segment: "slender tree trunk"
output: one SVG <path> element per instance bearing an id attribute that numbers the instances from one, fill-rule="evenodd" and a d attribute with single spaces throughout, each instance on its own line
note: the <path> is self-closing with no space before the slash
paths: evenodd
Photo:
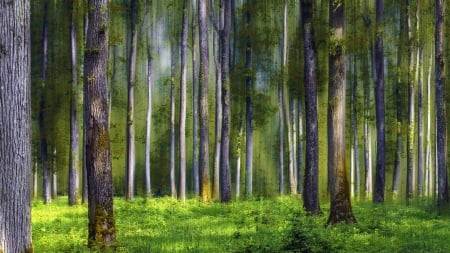
<path id="1" fill-rule="evenodd" d="M 87 117 L 86 113 L 87 113 L 84 109 L 85 108 L 87 107 L 86 103 L 86 99 L 83 94 L 83 111 L 82 110 L 83 118 L 83 127 L 82 131 L 83 135 L 82 144 L 82 196 L 82 204 L 84 204 L 88 203 L 88 183 L 86 154 L 87 134 L 87 127 L 86 129 L 87 121 Z M 83 0 L 84 6 L 84 12 L 83 27 L 84 25 L 83 34 L 83 38 L 84 44 L 86 43 L 87 39 L 87 30 L 89 22 L 88 17 L 88 1 L 90 0 Z M 84 56 L 85 55 L 83 51 L 83 58 Z M 83 72 L 84 76 L 86 75 Z"/>
<path id="2" fill-rule="evenodd" d="M 48 160 L 47 139 L 46 114 L 46 86 L 47 78 L 48 44 L 48 3 L 47 0 L 44 4 L 44 16 L 43 25 L 42 44 L 42 65 L 41 80 L 42 84 L 41 89 L 39 120 L 40 142 L 40 149 L 43 174 L 43 192 L 44 204 L 51 203 L 51 181 L 49 173 L 49 169 L 47 164 Z"/>
<path id="3" fill-rule="evenodd" d="M 195 1 L 193 1 L 191 6 L 192 6 L 191 34 L 192 58 L 192 72 L 193 100 L 192 101 L 193 115 L 193 171 L 194 191 L 197 196 L 200 194 L 199 177 L 199 160 L 198 137 L 198 96 L 197 77 L 198 79 L 197 70 L 197 60 L 196 55 L 197 55 L 195 38 L 196 39 L 195 11 Z"/>
<path id="4" fill-rule="evenodd" d="M 427 132 L 426 141 L 426 160 L 425 165 L 426 175 L 427 179 L 424 181 L 429 183 L 426 188 L 427 196 L 433 196 L 433 176 L 432 169 L 433 171 L 431 149 L 432 149 L 431 144 L 431 102 L 431 81 L 433 62 L 433 48 L 431 47 L 430 53 L 428 73 L 427 74 L 427 129 L 426 134 Z"/>
<path id="5" fill-rule="evenodd" d="M 330 41 L 335 41 L 334 50 L 329 52 L 329 74 L 328 117 L 328 166 L 331 167 L 332 175 L 332 184 L 330 190 L 331 197 L 330 214 L 327 224 L 335 224 L 341 222 L 352 223 L 357 222 L 353 214 L 350 199 L 350 190 L 346 175 L 345 150 L 345 101 L 346 97 L 345 90 L 345 85 L 346 75 L 345 70 L 344 33 L 344 1 L 334 1 L 330 3 L 329 15 L 331 36 Z"/>
<path id="6" fill-rule="evenodd" d="M 146 198 L 152 198 L 151 183 L 151 163 L 150 159 L 151 145 L 151 130 L 152 108 L 152 71 L 153 73 L 152 64 L 152 42 L 151 38 L 153 29 L 152 22 L 151 7 L 151 0 L 146 0 L 146 6 L 148 18 L 147 22 L 149 26 L 147 29 L 147 43 L 146 47 L 147 53 L 147 101 L 146 124 L 145 152 L 145 174 Z"/>
<path id="7" fill-rule="evenodd" d="M 281 82 L 278 88 L 278 101 L 279 113 L 278 111 L 279 117 L 279 167 L 278 172 L 279 190 L 279 194 L 282 195 L 284 194 L 284 126 L 283 105 L 283 95 Z"/>
<path id="8" fill-rule="evenodd" d="M 318 193 L 318 137 L 317 102 L 317 51 L 314 38 L 313 19 L 313 1 L 309 0 L 301 0 L 301 5 L 302 27 L 304 41 L 305 77 L 305 111 L 306 133 L 306 155 L 304 190 L 304 207 L 307 212 L 315 214 L 321 213 L 319 204 Z"/>
<path id="9" fill-rule="evenodd" d="M 300 194 L 304 193 L 303 192 L 302 182 L 303 164 L 303 137 L 304 139 L 303 132 L 303 109 L 302 102 L 300 99 L 298 102 L 298 148 L 297 153 L 298 151 L 297 158 L 297 164 L 298 162 L 297 169 L 297 192 Z"/>
<path id="10" fill-rule="evenodd" d="M 370 101 L 371 93 L 370 91 L 371 87 L 369 65 L 369 59 L 371 58 L 369 54 L 369 43 L 366 42 L 366 54 L 362 62 L 362 65 L 364 81 L 364 152 L 365 190 L 365 194 L 368 199 L 372 196 L 372 162 L 371 141 L 370 113 L 371 110 L 370 105 Z M 368 33 L 369 28 L 370 27 L 366 26 L 366 32 Z"/>
<path id="11" fill-rule="evenodd" d="M 70 40 L 71 62 L 72 83 L 71 84 L 70 109 L 70 140 L 69 163 L 69 173 L 68 204 L 71 205 L 75 205 L 77 201 L 78 187 L 79 155 L 79 139 L 78 116 L 77 99 L 78 101 L 78 84 L 77 61 L 77 54 L 76 31 L 76 20 L 74 16 L 74 9 L 76 8 L 74 0 L 72 0 L 70 8 Z"/>
<path id="12" fill-rule="evenodd" d="M 127 148 L 126 151 L 127 158 L 126 159 L 126 181 L 127 179 L 126 188 L 126 200 L 132 200 L 134 197 L 134 187 L 135 165 L 135 137 L 134 102 L 134 91 L 136 75 L 135 76 L 136 68 L 136 62 L 137 40 L 136 24 L 137 20 L 137 8 L 138 8 L 136 0 L 131 0 L 130 17 L 131 22 L 130 25 L 131 37 L 130 46 L 129 56 L 128 77 L 128 97 L 127 114 L 126 137 Z"/>
<path id="13" fill-rule="evenodd" d="M 179 193 L 179 197 L 184 203 L 186 199 L 186 94 L 186 77 L 187 72 L 186 63 L 188 32 L 188 0 L 184 0 L 183 7 L 182 27 L 181 36 L 181 59 L 180 88 L 180 133 L 180 170 Z"/>
<path id="14" fill-rule="evenodd" d="M 177 62 L 176 57 L 177 52 L 175 42 L 171 41 L 171 66 L 170 89 L 170 167 L 169 171 L 170 175 L 170 182 L 171 194 L 172 198 L 176 198 L 177 196 L 176 180 L 175 175 L 175 151 L 176 147 L 175 136 L 175 96 L 175 71 Z"/>
<path id="15" fill-rule="evenodd" d="M 0 5 L 0 78 L 1 82 L 0 103 L 0 169 L 0 252 L 33 252 L 31 234 L 31 215 L 30 198 L 32 165 L 31 138 L 31 91 L 30 22 L 30 1 L 25 0 L 7 2 L 3 1 Z"/>
<path id="16" fill-rule="evenodd" d="M 252 49 L 251 38 L 249 32 L 251 24 L 251 0 L 247 0 L 246 13 L 246 25 L 248 30 L 246 40 L 245 67 L 247 71 L 246 84 L 246 171 L 245 175 L 246 183 L 246 195 L 251 196 L 253 192 L 253 139 L 252 116 L 252 100 L 251 100 L 253 89 L 252 80 L 252 76 L 250 74 L 252 67 Z"/>
<path id="17" fill-rule="evenodd" d="M 297 157 L 297 120 L 296 115 L 297 117 L 296 109 L 296 105 L 297 99 L 293 98 L 292 98 L 290 103 L 291 109 L 290 111 L 291 115 L 292 138 L 293 162 L 293 168 L 296 191 L 295 191 L 297 194 L 298 184 L 297 180 L 298 176 Z"/>
<path id="18" fill-rule="evenodd" d="M 357 91 L 358 86 L 357 75 L 357 68 L 356 53 L 353 56 L 353 74 L 352 99 L 352 122 L 353 136 L 354 162 L 354 166 L 355 176 L 354 174 L 355 186 L 354 190 L 355 192 L 355 196 L 358 197 L 360 196 L 360 172 L 359 155 L 358 132 L 358 113 L 357 106 L 358 108 Z"/>
<path id="19" fill-rule="evenodd" d="M 221 10 L 223 10 L 223 26 L 219 36 L 221 68 L 222 74 L 221 73 L 222 81 L 222 101 L 223 117 L 221 131 L 221 144 L 220 151 L 221 149 L 220 162 L 220 190 L 221 202 L 231 202 L 231 180 L 230 157 L 230 123 L 231 119 L 230 104 L 230 93 L 229 62 L 230 57 L 229 52 L 231 20 L 231 0 L 221 0 Z"/>
<path id="20" fill-rule="evenodd" d="M 382 34 L 383 26 L 383 0 L 376 0 L 376 19 L 377 33 L 375 51 L 375 56 L 376 86 L 375 88 L 376 92 L 375 100 L 376 104 L 376 115 L 377 137 L 377 159 L 375 185 L 373 203 L 380 203 L 384 202 L 385 174 L 385 113 L 384 90 L 384 68 L 383 45 L 383 38 Z"/>
<path id="21" fill-rule="evenodd" d="M 34 164 L 35 170 L 33 172 L 33 176 L 34 180 L 33 185 L 33 191 L 34 195 L 33 195 L 35 200 L 37 200 L 38 196 L 38 185 L 37 187 L 38 181 L 38 165 L 36 160 L 35 162 L 35 166 Z"/>
<path id="22" fill-rule="evenodd" d="M 423 66 L 421 63 L 419 68 L 418 85 L 418 152 L 418 166 L 417 177 L 418 195 L 423 197 L 424 189 L 423 185 L 424 183 L 424 169 L 423 148 L 424 139 L 423 132 L 423 128 L 424 124 L 423 119 L 424 114 L 423 105 L 423 84 L 422 80 L 423 72 Z M 422 50 L 420 49 L 420 54 L 418 62 L 422 62 Z"/>
<path id="23" fill-rule="evenodd" d="M 54 148 L 52 159 L 52 194 L 52 199 L 57 199 L 57 175 L 56 158 L 56 148 Z"/>
<path id="24" fill-rule="evenodd" d="M 201 176 L 200 191 L 201 197 L 203 201 L 207 202 L 211 200 L 211 187 L 209 171 L 209 141 L 208 118 L 208 84 L 209 62 L 208 32 L 206 0 L 198 0 L 198 7 L 200 56 L 199 98 L 200 145 L 199 156 L 199 168 Z"/>
<path id="25" fill-rule="evenodd" d="M 240 192 L 241 172 L 241 152 L 243 129 L 243 125 L 242 120 L 240 120 L 239 127 L 238 141 L 237 148 L 236 170 L 236 194 L 236 199 L 239 199 L 241 191 Z"/>
<path id="26" fill-rule="evenodd" d="M 84 64 L 84 96 L 86 100 L 85 105 L 86 138 L 86 162 L 88 177 L 89 203 L 88 208 L 89 225 L 88 242 L 88 246 L 111 246 L 115 241 L 115 224 L 113 208 L 112 170 L 111 165 L 110 143 L 108 126 L 107 101 L 106 69 L 108 54 L 108 28 L 109 13 L 108 8 L 109 0 L 89 0 L 89 12 Z"/>
<path id="27" fill-rule="evenodd" d="M 409 102 L 408 111 L 408 123 L 407 146 L 407 167 L 406 196 L 408 199 L 413 197 L 413 181 L 414 161 L 415 163 L 414 154 L 414 150 L 415 142 L 414 144 L 415 128 L 415 88 L 414 71 L 413 48 L 413 43 L 411 21 L 411 5 L 409 0 L 407 0 L 406 3 L 407 12 L 406 16 L 407 20 L 408 46 L 408 104 Z"/>
<path id="28" fill-rule="evenodd" d="M 447 172 L 447 146 L 446 139 L 447 141 L 446 132 L 446 106 L 445 83 L 445 76 L 444 42 L 444 19 L 445 15 L 444 6 L 444 0 L 435 0 L 435 15 L 436 19 L 435 26 L 435 99 L 436 125 L 436 153 L 437 159 L 436 163 L 438 177 L 437 179 L 438 190 L 437 188 L 438 196 L 437 203 L 439 207 L 443 206 L 449 202 Z"/>

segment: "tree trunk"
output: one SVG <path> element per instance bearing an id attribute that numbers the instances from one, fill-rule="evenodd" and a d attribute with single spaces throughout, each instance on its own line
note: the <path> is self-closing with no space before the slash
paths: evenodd
<path id="1" fill-rule="evenodd" d="M 31 155 L 31 105 L 30 96 L 31 78 L 30 37 L 30 6 L 29 1 L 19 0 L 0 4 L 0 12 L 2 16 L 0 20 L 0 78 L 1 82 L 0 103 L 0 166 L 1 170 L 0 177 L 0 252 L 32 252 L 30 195 L 32 166 Z"/>
<path id="2" fill-rule="evenodd" d="M 222 29 L 219 35 L 219 42 L 221 66 L 222 88 L 222 103 L 223 115 L 221 131 L 221 144 L 220 151 L 221 149 L 220 160 L 220 190 L 221 202 L 231 202 L 231 180 L 230 157 L 230 121 L 231 116 L 230 109 L 230 91 L 229 64 L 229 37 L 231 25 L 231 0 L 221 0 L 221 10 L 223 10 L 224 21 Z"/>
<path id="3" fill-rule="evenodd" d="M 56 158 L 56 149 L 55 147 L 53 153 L 52 168 L 53 166 L 52 171 L 52 199 L 57 199 L 57 175 Z"/>
<path id="4" fill-rule="evenodd" d="M 193 1 L 192 4 L 191 36 L 192 56 L 192 72 L 193 100 L 192 101 L 193 115 L 193 171 L 194 191 L 197 196 L 200 194 L 199 175 L 199 160 L 198 137 L 198 96 L 197 77 L 198 79 L 197 70 L 197 61 L 196 57 L 197 53 L 196 48 L 196 38 L 195 33 L 196 35 L 195 14 L 195 1 Z"/>
<path id="5" fill-rule="evenodd" d="M 306 133 L 306 155 L 304 190 L 304 207 L 307 212 L 315 214 L 321 213 L 319 204 L 318 193 L 318 137 L 317 102 L 317 51 L 314 38 L 313 19 L 313 1 L 309 0 L 301 0 L 302 32 L 303 30 L 305 63 L 304 62 L 305 84 L 305 111 Z"/>
<path id="6" fill-rule="evenodd" d="M 366 43 L 365 53 L 362 63 L 363 74 L 364 90 L 364 160 L 365 182 L 365 194 L 368 199 L 372 196 L 372 164 L 371 141 L 371 133 L 370 120 L 369 122 L 371 108 L 370 107 L 371 87 L 369 65 L 369 61 L 370 57 L 369 53 L 370 43 Z M 366 24 L 366 33 L 369 33 L 369 26 L 370 25 Z"/>
<path id="7" fill-rule="evenodd" d="M 350 192 L 346 174 L 345 137 L 345 85 L 346 75 L 345 71 L 344 32 L 344 1 L 334 1 L 330 3 L 329 15 L 331 36 L 330 41 L 334 41 L 333 50 L 329 52 L 329 72 L 328 117 L 328 165 L 332 172 L 332 184 L 330 190 L 331 205 L 330 206 L 330 215 L 327 222 L 329 224 L 335 224 L 341 222 L 352 223 L 356 222 L 352 210 L 350 199 Z"/>
<path id="8" fill-rule="evenodd" d="M 70 101 L 70 140 L 69 163 L 69 173 L 68 202 L 69 205 L 75 205 L 77 202 L 78 187 L 79 155 L 79 139 L 78 116 L 78 110 L 77 106 L 78 96 L 78 84 L 77 61 L 77 54 L 76 31 L 76 19 L 74 15 L 74 9 L 76 8 L 74 0 L 72 0 L 70 7 L 70 41 L 71 63 L 71 69 L 72 77 Z"/>
<path id="9" fill-rule="evenodd" d="M 383 45 L 383 39 L 381 31 L 383 30 L 383 0 L 376 0 L 376 21 L 377 33 L 375 51 L 375 58 L 376 84 L 375 91 L 376 115 L 377 137 L 377 156 L 376 171 L 374 195 L 373 203 L 380 203 L 384 202 L 385 174 L 385 114 L 384 91 L 384 68 Z"/>
<path id="10" fill-rule="evenodd" d="M 170 175 L 170 185 L 172 199 L 177 197 L 176 179 L 175 176 L 175 151 L 176 147 L 175 136 L 175 96 L 175 71 L 177 62 L 176 57 L 177 52 L 175 42 L 171 41 L 171 66 L 170 89 L 170 167 L 169 171 Z"/>
<path id="11" fill-rule="evenodd" d="M 432 161 L 433 161 L 431 153 L 431 124 L 431 81 L 433 62 L 433 49 L 431 46 L 429 61 L 429 66 L 427 76 L 427 121 L 426 152 L 426 159 L 425 163 L 426 177 L 425 183 L 426 181 L 427 186 L 425 190 L 427 196 L 433 196 L 433 176 L 432 169 L 433 171 Z"/>
<path id="12" fill-rule="evenodd" d="M 296 108 L 296 104 L 297 100 L 296 98 L 292 98 L 290 103 L 291 109 L 290 111 L 291 115 L 291 121 L 292 139 L 293 165 L 293 170 L 295 185 L 296 190 L 295 193 L 297 193 L 298 185 L 297 179 L 298 177 L 297 156 L 297 120 L 296 115 L 297 117 Z"/>
<path id="13" fill-rule="evenodd" d="M 302 102 L 300 99 L 298 102 L 298 148 L 297 153 L 298 151 L 297 158 L 297 164 L 298 162 L 297 169 L 297 192 L 300 194 L 304 193 L 303 192 L 302 182 L 303 162 L 303 137 L 304 139 L 303 132 L 303 109 Z"/>
<path id="14" fill-rule="evenodd" d="M 112 175 L 110 145 L 108 125 L 107 99 L 106 69 L 108 54 L 108 28 L 109 13 L 108 8 L 109 0 L 89 0 L 89 12 L 84 64 L 84 96 L 86 100 L 85 104 L 86 140 L 86 163 L 88 178 L 89 201 L 88 210 L 89 223 L 88 246 L 111 246 L 115 240 L 115 223 L 113 209 L 113 198 Z"/>
<path id="15" fill-rule="evenodd" d="M 137 20 L 137 8 L 138 8 L 136 0 L 131 0 L 130 17 L 130 33 L 131 31 L 130 40 L 128 74 L 128 96 L 127 113 L 126 136 L 126 142 L 127 146 L 126 153 L 126 200 L 132 200 L 134 197 L 134 187 L 135 165 L 135 131 L 134 108 L 134 91 L 136 75 L 135 76 L 136 68 L 136 62 L 137 40 L 136 24 Z"/>
<path id="16" fill-rule="evenodd" d="M 35 168 L 33 172 L 33 191 L 34 195 L 33 195 L 35 200 L 37 200 L 38 196 L 38 185 L 37 187 L 38 181 L 38 174 L 37 169 L 38 171 L 38 165 L 36 160 L 35 163 L 34 168 L 35 166 Z"/>
<path id="17" fill-rule="evenodd" d="M 444 0 L 435 0 L 435 14 L 436 18 L 435 27 L 435 99 L 436 125 L 436 153 L 437 159 L 436 163 L 438 178 L 437 177 L 438 185 L 438 190 L 437 188 L 438 196 L 437 203 L 439 207 L 443 206 L 449 202 L 447 175 L 447 160 L 446 113 L 445 79 L 445 75 L 444 43 L 444 19 L 445 15 L 444 6 Z"/>
<path id="18" fill-rule="evenodd" d="M 238 139 L 237 150 L 236 169 L 236 199 L 239 199 L 241 190 L 240 192 L 241 172 L 241 146 L 242 141 L 243 127 L 242 120 L 240 120 L 239 125 L 239 130 Z"/>
<path id="19" fill-rule="evenodd" d="M 278 105 L 279 113 L 278 111 L 279 117 L 279 167 L 278 172 L 279 190 L 279 194 L 282 195 L 284 194 L 284 126 L 283 105 L 283 98 L 282 87 L 281 82 L 278 88 Z"/>
<path id="20" fill-rule="evenodd" d="M 152 108 L 152 47 L 152 43 L 151 39 L 153 28 L 152 24 L 151 11 L 151 4 L 150 0 L 146 0 L 146 6 L 148 18 L 148 25 L 150 26 L 147 31 L 147 43 L 146 47 L 147 53 L 147 100 L 146 123 L 146 127 L 145 150 L 145 184 L 146 198 L 152 198 L 151 183 L 151 163 L 150 159 L 151 145 L 151 130 Z"/>
<path id="21" fill-rule="evenodd" d="M 406 1 L 407 15 L 406 13 L 408 40 L 408 104 L 408 123 L 407 146 L 407 172 L 406 191 L 406 195 L 407 199 L 413 198 L 413 181 L 414 161 L 415 163 L 414 154 L 414 150 L 415 142 L 414 144 L 415 128 L 415 83 L 414 76 L 413 43 L 411 23 L 411 8 L 410 1 L 408 0 Z"/>
<path id="22" fill-rule="evenodd" d="M 209 62 L 208 32 L 206 0 L 198 0 L 198 7 L 200 56 L 199 98 L 200 145 L 199 156 L 199 168 L 201 176 L 200 191 L 201 197 L 203 201 L 208 202 L 211 200 L 211 187 L 209 171 L 209 141 L 208 118 L 208 84 Z"/>
<path id="23" fill-rule="evenodd" d="M 251 0 L 247 0 L 246 11 L 246 21 L 247 31 L 245 61 L 245 67 L 247 72 L 246 83 L 246 142 L 246 171 L 245 175 L 246 183 L 246 195 L 251 196 L 253 192 L 253 139 L 252 116 L 252 103 L 251 99 L 253 90 L 252 79 L 250 74 L 252 67 L 252 48 L 250 33 L 249 29 L 251 25 Z"/>
<path id="24" fill-rule="evenodd" d="M 354 176 L 355 184 L 354 190 L 356 198 L 360 196 L 360 173 L 359 156 L 358 133 L 358 113 L 357 106 L 358 108 L 357 93 L 357 88 L 358 84 L 357 77 L 357 68 L 356 53 L 353 56 L 353 74 L 352 99 L 352 121 L 353 137 L 354 161 L 354 168 L 355 174 Z"/>
<path id="25" fill-rule="evenodd" d="M 186 199 L 186 84 L 187 72 L 186 63 L 188 31 L 188 0 L 184 0 L 183 7 L 182 27 L 181 36 L 181 59 L 180 88 L 180 133 L 180 170 L 179 193 L 179 197 L 184 203 Z"/>
<path id="26" fill-rule="evenodd" d="M 418 84 L 418 151 L 417 149 L 418 155 L 418 164 L 417 179 L 418 195 L 423 197 L 424 189 L 423 185 L 424 183 L 424 169 L 423 148 L 424 139 L 423 132 L 423 128 L 424 124 L 423 119 L 424 114 L 423 105 L 423 84 L 422 80 L 423 72 L 423 66 L 421 63 L 419 69 Z M 420 56 L 418 58 L 418 63 L 422 61 L 422 50 L 420 49 Z"/>

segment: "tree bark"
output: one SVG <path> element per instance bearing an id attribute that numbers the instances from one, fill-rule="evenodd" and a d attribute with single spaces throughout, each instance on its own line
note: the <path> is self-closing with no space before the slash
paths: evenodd
<path id="1" fill-rule="evenodd" d="M 354 166 L 355 176 L 354 174 L 355 186 L 354 190 L 355 192 L 355 196 L 358 197 L 360 196 L 360 172 L 359 155 L 358 132 L 358 113 L 357 106 L 358 108 L 357 93 L 358 84 L 357 77 L 357 68 L 356 53 L 353 56 L 353 73 L 352 98 L 352 120 L 353 138 L 354 160 Z"/>
<path id="2" fill-rule="evenodd" d="M 329 224 L 335 224 L 341 222 L 345 222 L 349 224 L 356 222 L 352 210 L 350 199 L 349 185 L 347 180 L 345 148 L 345 101 L 346 97 L 345 90 L 345 85 L 346 75 L 345 71 L 344 32 L 344 22 L 345 18 L 344 5 L 344 1 L 332 1 L 330 4 L 329 15 L 331 36 L 330 40 L 333 44 L 332 49 L 329 53 L 329 72 L 328 117 L 328 165 L 331 169 L 332 173 L 332 184 L 330 190 L 330 215 L 327 222 Z"/>
<path id="3" fill-rule="evenodd" d="M 194 191 L 197 196 L 200 194 L 199 173 L 199 159 L 198 136 L 198 93 L 197 80 L 198 76 L 197 71 L 197 60 L 196 55 L 197 55 L 195 38 L 196 39 L 195 11 L 195 1 L 193 1 L 192 4 L 191 36 L 192 56 L 192 74 L 193 98 L 192 102 L 193 114 L 193 158 L 193 171 Z"/>
<path id="4" fill-rule="evenodd" d="M 31 174 L 32 170 L 31 159 L 31 94 L 30 21 L 30 4 L 28 0 L 19 0 L 0 4 L 0 61 L 0 166 L 1 170 L 0 177 L 0 252 L 32 252 L 30 192 L 31 188 Z"/>
<path id="5" fill-rule="evenodd" d="M 422 80 L 423 72 L 423 65 L 419 63 L 418 69 L 419 67 L 418 82 L 418 148 L 417 152 L 418 158 L 417 157 L 418 164 L 417 179 L 418 195 L 423 197 L 424 189 L 424 166 L 423 151 L 424 143 L 423 128 L 424 124 L 423 119 L 424 115 L 423 100 L 423 84 Z M 422 54 L 422 49 L 419 49 L 420 52 L 418 56 L 418 63 L 423 61 Z"/>
<path id="6" fill-rule="evenodd" d="M 376 27 L 377 31 L 375 51 L 375 58 L 376 84 L 375 91 L 376 115 L 377 137 L 377 157 L 375 183 L 374 196 L 373 200 L 375 204 L 384 202 L 385 174 L 385 113 L 384 90 L 384 68 L 383 45 L 383 38 L 382 34 L 383 28 L 383 0 L 376 0 Z"/>
<path id="7" fill-rule="evenodd" d="M 230 157 L 230 121 L 231 116 L 230 109 L 230 94 L 229 61 L 229 37 L 231 25 L 231 0 L 221 0 L 221 10 L 223 10 L 224 21 L 222 29 L 220 32 L 219 37 L 221 69 L 222 87 L 222 105 L 223 115 L 221 131 L 221 143 L 220 152 L 221 150 L 220 159 L 220 192 L 221 202 L 231 202 L 231 180 Z"/>
<path id="8" fill-rule="evenodd" d="M 304 182 L 304 208 L 309 213 L 316 214 L 321 213 L 319 204 L 318 193 L 318 131 L 317 108 L 317 51 L 314 38 L 313 19 L 313 1 L 309 0 L 301 0 L 301 5 L 302 27 L 304 41 L 305 79 L 305 111 L 306 133 L 306 158 Z"/>
<path id="9" fill-rule="evenodd" d="M 57 175 L 56 158 L 56 148 L 54 148 L 52 159 L 52 194 L 52 199 L 57 199 Z"/>
<path id="10" fill-rule="evenodd" d="M 436 124 L 436 153 L 437 159 L 436 163 L 438 177 L 437 179 L 438 190 L 437 188 L 438 196 L 437 203 L 439 207 L 443 206 L 449 202 L 447 172 L 447 146 L 446 142 L 447 138 L 446 133 L 446 106 L 445 83 L 445 75 L 444 68 L 445 64 L 444 53 L 444 19 L 445 15 L 444 6 L 444 0 L 435 0 L 435 19 L 436 17 L 435 26 L 435 102 Z"/>
<path id="11" fill-rule="evenodd" d="M 278 88 L 278 105 L 279 113 L 278 111 L 279 117 L 279 133 L 278 131 L 279 137 L 279 165 L 278 172 L 279 190 L 279 194 L 282 195 L 284 194 L 284 126 L 283 105 L 283 96 L 282 87 L 281 82 Z"/>
<path id="12" fill-rule="evenodd" d="M 108 21 L 109 19 L 108 0 L 89 0 L 89 6 L 87 35 L 84 62 L 84 96 L 86 100 L 85 104 L 86 140 L 86 163 L 88 178 L 89 201 L 88 210 L 89 223 L 88 246 L 111 246 L 115 240 L 115 224 L 113 208 L 112 172 L 111 163 L 110 145 L 108 125 L 107 100 L 106 67 L 108 55 Z"/>
<path id="13" fill-rule="evenodd" d="M 303 192 L 302 182 L 303 164 L 303 137 L 304 139 L 303 132 L 303 109 L 302 102 L 300 99 L 298 102 L 298 148 L 297 153 L 298 151 L 297 158 L 297 164 L 298 162 L 297 169 L 297 192 L 300 194 L 304 193 Z"/>
<path id="14" fill-rule="evenodd" d="M 411 5 L 409 0 L 407 0 L 406 3 L 407 14 L 406 15 L 407 24 L 408 44 L 408 109 L 408 123 L 407 146 L 407 170 L 406 191 L 406 195 L 407 199 L 413 198 L 413 181 L 414 161 L 415 163 L 414 154 L 414 148 L 415 144 L 414 140 L 415 132 L 415 89 L 414 70 L 413 43 L 411 21 Z"/>
<path id="15" fill-rule="evenodd" d="M 138 8 L 136 0 L 131 0 L 130 13 L 130 40 L 128 74 L 128 92 L 127 113 L 126 136 L 126 142 L 127 146 L 126 153 L 126 200 L 132 200 L 134 197 L 134 188 L 135 166 L 135 137 L 134 102 L 134 91 L 136 75 L 136 62 L 137 40 L 136 24 L 137 20 L 137 8 Z"/>
<path id="16" fill-rule="evenodd" d="M 246 22 L 247 30 L 246 46 L 245 59 L 245 67 L 247 72 L 246 83 L 246 142 L 246 171 L 245 175 L 246 183 L 246 195 L 250 197 L 253 193 L 253 138 L 252 115 L 252 100 L 251 100 L 253 89 L 251 72 L 252 70 L 252 48 L 250 33 L 249 29 L 251 25 L 251 0 L 247 0 L 246 11 Z"/>
<path id="17" fill-rule="evenodd" d="M 199 100 L 199 112 L 200 134 L 199 167 L 201 178 L 200 189 L 201 199 L 206 202 L 211 201 L 211 187 L 209 171 L 209 141 L 208 118 L 208 84 L 209 62 L 208 32 L 206 0 L 199 0 L 198 3 L 199 41 L 200 55 Z"/>
<path id="18" fill-rule="evenodd" d="M 70 140 L 69 163 L 69 173 L 68 202 L 69 205 L 74 205 L 77 203 L 78 193 L 78 187 L 79 155 L 79 139 L 78 116 L 77 99 L 78 101 L 78 83 L 77 60 L 76 23 L 76 19 L 74 16 L 75 2 L 76 1 L 72 0 L 70 4 L 70 35 L 71 69 L 72 76 L 70 102 Z"/>
<path id="19" fill-rule="evenodd" d="M 181 40 L 181 59 L 180 88 L 180 133 L 179 131 L 180 137 L 180 171 L 179 192 L 179 196 L 181 201 L 185 202 L 186 198 L 186 94 L 186 86 L 187 72 L 186 63 L 188 31 L 188 0 L 184 0 L 183 7 L 182 23 Z"/>
<path id="20" fill-rule="evenodd" d="M 175 94 L 175 80 L 176 70 L 175 72 L 177 62 L 176 57 L 177 52 L 176 47 L 176 42 L 172 41 L 171 44 L 171 65 L 170 88 L 170 166 L 169 170 L 170 176 L 170 180 L 171 198 L 177 198 L 177 192 L 175 170 L 175 151 L 176 147 L 175 134 Z"/>
<path id="21" fill-rule="evenodd" d="M 152 108 L 152 54 L 152 43 L 151 39 L 153 28 L 152 24 L 151 5 L 151 0 L 146 0 L 147 20 L 149 27 L 147 30 L 147 43 L 146 47 L 147 53 L 147 101 L 146 124 L 145 152 L 145 174 L 146 198 L 152 198 L 151 183 L 151 163 L 150 159 L 151 145 L 151 130 Z"/>
<path id="22" fill-rule="evenodd" d="M 241 177 L 241 147 L 242 141 L 243 127 L 242 118 L 239 122 L 239 130 L 237 147 L 237 151 L 236 168 L 236 186 L 235 184 L 236 190 L 236 199 L 239 199 L 241 191 L 240 189 Z"/>

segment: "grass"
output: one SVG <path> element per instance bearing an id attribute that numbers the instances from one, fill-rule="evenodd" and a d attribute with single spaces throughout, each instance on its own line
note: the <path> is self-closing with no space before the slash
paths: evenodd
<path id="1" fill-rule="evenodd" d="M 255 199 L 223 205 L 218 203 L 205 204 L 191 198 L 184 204 L 170 198 L 160 198 L 149 200 L 137 199 L 128 203 L 120 198 L 115 198 L 115 209 L 117 236 L 117 252 L 339 252 L 450 252 L 450 243 L 449 214 L 439 216 L 427 201 L 407 206 L 397 203 L 387 203 L 383 205 L 376 205 L 366 202 L 354 202 L 354 213 L 359 223 L 349 226 L 343 224 L 331 227 L 325 225 L 329 208 L 326 204 L 321 207 L 325 215 L 317 217 L 306 216 L 302 208 L 301 200 L 296 197 L 282 197 L 274 199 Z M 60 198 L 46 206 L 38 202 L 33 203 L 32 216 L 33 242 L 35 252 L 87 252 L 87 205 L 80 205 L 72 207 L 67 206 L 67 198 Z"/>

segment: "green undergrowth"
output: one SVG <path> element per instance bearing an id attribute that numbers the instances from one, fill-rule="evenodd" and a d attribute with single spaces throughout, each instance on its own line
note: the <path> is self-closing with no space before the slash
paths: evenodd
<path id="1" fill-rule="evenodd" d="M 170 198 L 158 198 L 150 200 L 137 199 L 128 203 L 121 198 L 115 198 L 115 210 L 117 239 L 116 252 L 338 252 L 450 252 L 450 217 L 448 213 L 439 216 L 434 208 L 426 201 L 407 206 L 399 203 L 387 203 L 383 205 L 374 205 L 368 202 L 354 202 L 354 212 L 358 223 L 349 226 L 344 224 L 329 227 L 325 224 L 329 210 L 328 204 L 321 207 L 324 215 L 316 217 L 307 216 L 302 209 L 301 199 L 297 197 L 281 197 L 274 199 L 255 199 L 227 204 L 214 203 L 204 204 L 190 198 L 185 204 Z M 33 203 L 32 215 L 33 245 L 36 252 L 87 252 L 87 205 L 80 205 L 71 207 L 67 206 L 67 198 L 62 197 L 46 206 L 38 202 Z"/>

